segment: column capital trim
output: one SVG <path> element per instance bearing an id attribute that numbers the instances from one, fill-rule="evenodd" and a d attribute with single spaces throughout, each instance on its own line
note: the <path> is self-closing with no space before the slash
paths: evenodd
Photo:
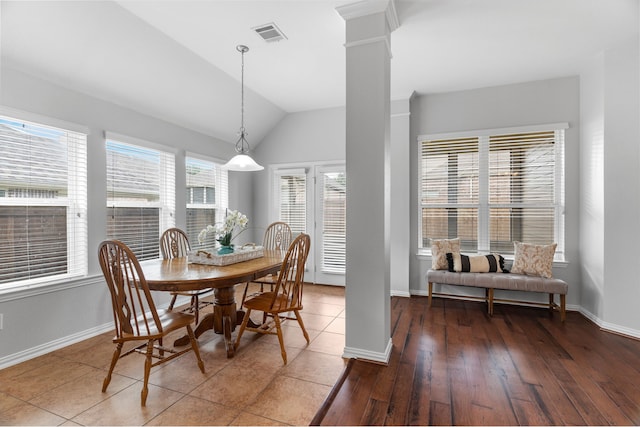
<path id="1" fill-rule="evenodd" d="M 391 32 L 392 32 L 399 27 L 399 22 L 395 6 L 395 0 L 362 0 L 356 2 L 337 7 L 336 10 L 341 16 L 346 21 L 356 18 L 384 12 Z"/>
<path id="2" fill-rule="evenodd" d="M 392 58 L 391 46 L 390 41 L 388 36 L 377 36 L 379 37 L 374 37 L 366 39 L 359 40 L 351 42 L 344 43 L 345 48 L 347 48 L 359 46 L 381 42 L 385 42 L 389 56 L 389 58 Z"/>

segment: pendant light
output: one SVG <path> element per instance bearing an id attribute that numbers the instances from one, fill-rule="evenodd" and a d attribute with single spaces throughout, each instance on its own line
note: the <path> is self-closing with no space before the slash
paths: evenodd
<path id="1" fill-rule="evenodd" d="M 241 77 L 241 126 L 239 132 L 239 138 L 235 145 L 235 150 L 239 153 L 226 163 L 223 167 L 224 169 L 234 171 L 255 171 L 262 170 L 265 168 L 258 164 L 248 155 L 249 149 L 249 144 L 246 139 L 247 133 L 244 126 L 244 55 L 249 49 L 247 46 L 239 45 L 235 48 L 241 53 L 242 60 Z"/>

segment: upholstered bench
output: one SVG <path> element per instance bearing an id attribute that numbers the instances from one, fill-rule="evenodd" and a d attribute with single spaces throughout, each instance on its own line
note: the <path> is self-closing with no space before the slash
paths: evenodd
<path id="1" fill-rule="evenodd" d="M 476 287 L 485 289 L 485 297 L 468 297 L 468 298 L 484 300 L 488 306 L 488 314 L 493 316 L 493 301 L 504 302 L 514 302 L 523 304 L 548 307 L 550 311 L 557 309 L 560 313 L 561 321 L 565 321 L 566 313 L 566 295 L 568 291 L 568 286 L 566 282 L 560 279 L 501 272 L 487 273 L 459 272 L 451 272 L 447 270 L 435 270 L 431 269 L 427 272 L 428 292 L 428 306 L 431 307 L 432 295 L 441 296 L 456 297 L 456 295 L 433 292 L 433 283 Z M 494 289 L 518 291 L 541 292 L 549 294 L 549 304 L 524 301 L 494 299 Z M 560 305 L 558 306 L 555 301 L 555 293 L 560 295 Z"/>

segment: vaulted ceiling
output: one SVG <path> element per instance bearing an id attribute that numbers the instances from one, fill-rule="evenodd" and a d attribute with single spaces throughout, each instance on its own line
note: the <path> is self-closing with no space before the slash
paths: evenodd
<path id="1" fill-rule="evenodd" d="M 242 43 L 251 49 L 245 56 L 245 120 L 250 140 L 257 144 L 286 113 L 339 106 L 345 103 L 345 23 L 335 8 L 355 0 L 226 0 L 0 1 L 2 67 L 10 67 L 96 97 L 234 143 L 240 117 L 240 56 L 235 46 Z M 392 99 L 407 99 L 412 93 L 425 94 L 476 88 L 579 74 L 582 64 L 607 49 L 638 34 L 638 0 L 394 0 L 400 26 L 392 35 L 391 87 Z M 280 42 L 265 42 L 252 28 L 274 22 L 287 37 Z"/>

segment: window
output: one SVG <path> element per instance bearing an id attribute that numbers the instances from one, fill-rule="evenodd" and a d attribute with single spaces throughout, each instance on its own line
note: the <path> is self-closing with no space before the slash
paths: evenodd
<path id="1" fill-rule="evenodd" d="M 278 220 L 285 222 L 290 226 L 294 237 L 301 233 L 306 233 L 307 191 L 306 172 L 305 168 L 304 169 L 281 170 L 276 172 L 275 184 L 277 187 L 275 193 L 279 195 L 278 200 Z"/>
<path id="2" fill-rule="evenodd" d="M 0 116 L 0 219 L 0 287 L 4 288 L 84 275 L 87 273 L 87 206 L 86 131 L 82 133 Z"/>
<path id="3" fill-rule="evenodd" d="M 429 238 L 461 238 L 461 249 L 471 252 L 513 254 L 513 240 L 541 244 L 558 243 L 557 255 L 564 253 L 564 131 L 566 124 L 553 125 L 482 132 L 420 138 L 420 247 L 429 248 Z"/>
<path id="4" fill-rule="evenodd" d="M 340 171 L 328 170 L 320 171 L 320 176 L 322 180 L 321 195 L 320 199 L 322 224 L 322 252 L 321 271 L 327 273 L 332 273 L 345 274 L 346 268 L 346 177 L 343 167 Z"/>
<path id="5" fill-rule="evenodd" d="M 159 238 L 162 231 L 175 225 L 173 214 L 175 207 L 175 155 L 141 146 L 113 140 L 108 137 L 106 142 L 107 162 L 107 238 L 120 240 L 129 246 L 140 260 L 159 258 Z"/>
<path id="6" fill-rule="evenodd" d="M 186 187 L 187 219 L 186 232 L 192 247 L 198 242 L 197 238 L 200 231 L 208 225 L 224 221 L 226 210 L 228 206 L 228 172 L 221 169 L 221 164 L 188 156 L 186 160 Z"/>

